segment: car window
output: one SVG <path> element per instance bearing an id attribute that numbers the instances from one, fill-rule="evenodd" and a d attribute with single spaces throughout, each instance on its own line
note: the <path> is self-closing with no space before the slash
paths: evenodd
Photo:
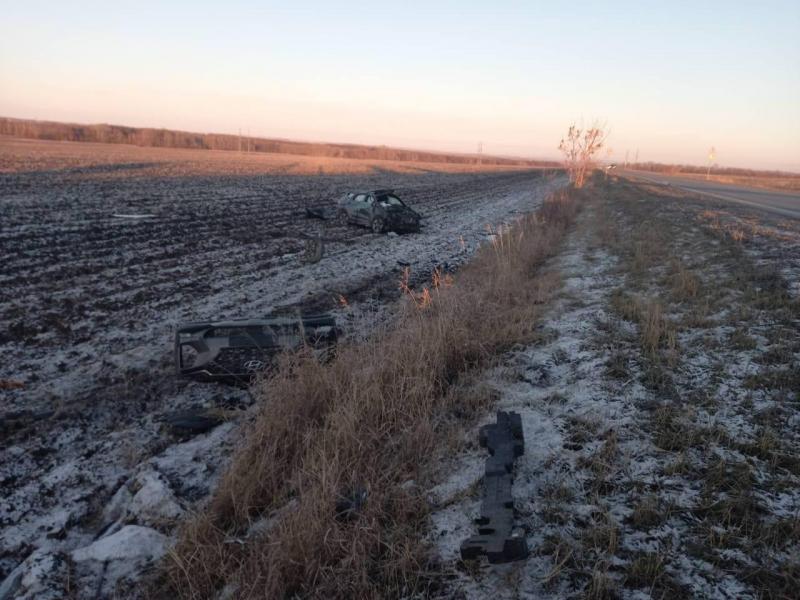
<path id="1" fill-rule="evenodd" d="M 375 199 L 374 198 L 372 195 L 368 195 L 366 199 L 367 204 L 371 205 L 374 204 Z"/>
<path id="2" fill-rule="evenodd" d="M 366 194 L 359 194 L 355 196 L 355 201 L 358 202 L 364 202 L 366 199 Z"/>
<path id="3" fill-rule="evenodd" d="M 385 195 L 379 197 L 380 204 L 388 206 L 404 206 L 403 202 L 396 196 L 392 195 Z"/>

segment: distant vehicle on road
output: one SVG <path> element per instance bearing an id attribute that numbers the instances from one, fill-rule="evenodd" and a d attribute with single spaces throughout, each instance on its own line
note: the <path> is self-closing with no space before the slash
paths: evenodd
<path id="1" fill-rule="evenodd" d="M 375 233 L 390 231 L 402 232 L 406 231 L 419 232 L 421 215 L 406 205 L 393 190 L 379 190 L 347 193 L 338 201 L 337 218 L 343 223 L 352 223 L 368 227 Z"/>

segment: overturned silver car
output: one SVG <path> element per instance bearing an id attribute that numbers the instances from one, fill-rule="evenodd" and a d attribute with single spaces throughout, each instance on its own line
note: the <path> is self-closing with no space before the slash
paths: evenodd
<path id="1" fill-rule="evenodd" d="M 353 223 L 368 227 L 375 233 L 381 233 L 386 231 L 407 232 L 415 232 L 420 230 L 421 215 L 406 205 L 393 190 L 382 189 L 380 190 L 347 193 L 339 200 L 337 208 L 337 217 L 341 223 Z"/>

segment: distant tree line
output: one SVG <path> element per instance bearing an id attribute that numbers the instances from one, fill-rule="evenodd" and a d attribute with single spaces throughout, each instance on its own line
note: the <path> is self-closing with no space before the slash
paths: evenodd
<path id="1" fill-rule="evenodd" d="M 632 163 L 628 165 L 630 168 L 654 172 L 672 174 L 682 173 L 693 174 L 706 174 L 708 167 L 706 166 L 666 164 L 651 162 L 645 162 L 643 163 Z M 722 175 L 746 177 L 779 177 L 800 178 L 800 174 L 774 170 L 758 170 L 742 168 L 713 166 L 711 172 L 716 175 Z"/>
<path id="2" fill-rule="evenodd" d="M 279 139 L 244 137 L 230 134 L 196 133 L 163 129 L 140 128 L 103 124 L 86 125 L 0 117 L 0 135 L 43 140 L 125 144 L 152 147 L 262 152 L 340 158 L 463 164 L 477 164 L 542 167 L 559 167 L 558 162 L 460 154 L 450 154 L 367 145 L 297 142 Z"/>

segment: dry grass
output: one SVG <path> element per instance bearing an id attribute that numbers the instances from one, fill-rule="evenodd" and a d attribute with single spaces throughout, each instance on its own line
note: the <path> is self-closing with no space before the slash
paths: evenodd
<path id="1" fill-rule="evenodd" d="M 608 565 L 604 562 L 600 562 L 593 571 L 591 579 L 589 584 L 584 591 L 584 597 L 588 600 L 613 600 L 620 597 L 617 584 L 608 574 Z"/>
<path id="2" fill-rule="evenodd" d="M 590 481 L 590 489 L 591 493 L 600 496 L 609 494 L 614 490 L 613 477 L 615 473 L 615 464 L 618 452 L 618 439 L 616 433 L 612 430 L 608 430 L 603 435 L 604 441 L 597 451 L 589 457 L 580 457 L 577 463 L 581 466 L 589 469 L 592 474 Z"/>
<path id="3" fill-rule="evenodd" d="M 283 139 L 254 137 L 219 133 L 204 133 L 103 124 L 81 124 L 0 117 L 0 135 L 39 140 L 54 140 L 72 143 L 100 143 L 120 145 L 125 144 L 147 147 L 162 147 L 201 150 L 234 151 L 240 154 L 266 153 L 331 158 L 386 160 L 397 162 L 413 162 L 459 164 L 479 167 L 485 164 L 512 166 L 559 168 L 558 162 L 498 157 L 489 155 L 475 155 L 404 149 L 369 145 L 294 141 Z"/>
<path id="4" fill-rule="evenodd" d="M 699 214 L 657 192 L 623 186 L 611 190 L 597 211 L 605 216 L 597 225 L 596 238 L 608 241 L 625 283 L 609 296 L 613 315 L 636 326 L 603 327 L 602 346 L 608 349 L 604 373 L 626 385 L 641 373 L 640 381 L 654 399 L 642 403 L 640 425 L 649 435 L 662 462 L 658 478 L 633 481 L 634 493 L 621 482 L 615 493 L 625 493 L 630 514 L 619 523 L 621 540 L 626 540 L 632 531 L 646 533 L 648 541 L 660 540 L 664 543 L 646 546 L 647 553 L 628 554 L 618 551 L 626 560 L 621 581 L 614 567 L 609 572 L 624 587 L 642 589 L 653 598 L 689 597 L 691 590 L 680 587 L 670 575 L 680 573 L 687 559 L 702 559 L 714 572 L 709 581 L 732 576 L 751 588 L 757 598 L 794 598 L 799 575 L 794 562 L 800 529 L 792 508 L 785 518 L 783 497 L 796 493 L 800 461 L 795 456 L 796 436 L 787 423 L 796 408 L 800 377 L 796 359 L 798 303 L 791 295 L 779 261 L 757 261 L 749 254 L 756 234 L 732 215 L 708 211 Z M 598 580 L 587 585 L 586 595 L 604 596 L 606 569 L 595 566 Z M 673 489 L 695 489 L 698 495 L 689 504 L 674 500 Z M 678 543 L 659 535 L 674 528 L 685 528 Z M 730 424 L 739 420 L 753 425 L 747 433 Z M 696 213 L 703 228 L 685 227 Z M 616 224 L 616 236 L 604 231 L 610 221 Z M 598 538 L 600 532 L 587 530 L 588 539 Z"/>
<path id="5" fill-rule="evenodd" d="M 683 261 L 674 258 L 670 265 L 671 275 L 671 290 L 674 299 L 678 301 L 690 301 L 697 298 L 700 285 L 699 279 L 695 273 L 686 267 Z"/>
<path id="6" fill-rule="evenodd" d="M 658 581 L 664 574 L 664 557 L 656 553 L 643 553 L 633 560 L 627 570 L 625 582 L 626 586 L 637 588 L 642 588 L 653 589 Z"/>
<path id="7" fill-rule="evenodd" d="M 592 526 L 586 530 L 583 536 L 584 546 L 600 554 L 605 554 L 612 556 L 616 553 L 619 547 L 621 533 L 618 526 L 613 517 L 610 513 L 606 511 L 600 514 L 599 518 L 593 522 Z"/>
<path id="8" fill-rule="evenodd" d="M 558 285 L 557 276 L 539 273 L 539 266 L 556 251 L 578 208 L 571 191 L 551 198 L 541 209 L 502 233 L 450 282 L 438 278 L 426 291 L 410 293 L 397 325 L 361 343 L 340 347 L 334 359 L 323 365 L 304 353 L 287 357 L 275 374 L 255 389 L 264 405 L 207 508 L 186 523 L 167 563 L 166 593 L 186 598 L 211 598 L 227 584 L 237 597 L 314 597 L 381 598 L 423 593 L 434 583 L 422 542 L 427 504 L 413 481 L 422 478 L 444 434 L 486 407 L 458 390 L 464 374 L 490 360 L 493 354 L 533 338 L 541 307 Z M 350 519 L 337 518 L 336 503 L 357 497 L 362 498 Z"/>
<path id="9" fill-rule="evenodd" d="M 530 168 L 507 165 L 473 164 L 437 162 L 345 158 L 262 152 L 239 152 L 233 151 L 151 147 L 142 147 L 124 144 L 32 140 L 0 136 L 0 173 L 16 173 L 33 171 L 82 169 L 102 165 L 117 166 L 112 173 L 96 173 L 91 177 L 142 177 L 165 176 L 172 177 L 222 175 L 294 174 L 298 175 L 371 173 L 378 169 L 397 172 L 412 172 L 429 171 L 447 173 L 482 172 L 498 172 Z M 130 168 L 118 167 L 128 164 Z"/>
<path id="10" fill-rule="evenodd" d="M 717 535 L 720 527 L 734 531 L 737 536 L 750 536 L 757 532 L 764 509 L 760 501 L 753 491 L 756 481 L 752 468 L 745 462 L 730 462 L 720 459 L 709 467 L 705 475 L 703 495 L 694 511 L 695 515 L 706 520 L 710 535 Z M 730 539 L 718 540 L 717 546 L 724 547 L 730 545 Z"/>
<path id="11" fill-rule="evenodd" d="M 630 377 L 630 371 L 628 367 L 628 357 L 623 351 L 614 351 L 609 357 L 605 366 L 606 367 L 605 374 L 612 378 L 622 380 L 628 380 Z"/>
<path id="12" fill-rule="evenodd" d="M 731 184 L 777 190 L 787 192 L 796 191 L 800 191 L 800 176 L 792 174 L 787 174 L 784 176 L 771 176 L 767 175 L 755 176 L 725 175 L 719 175 L 711 174 L 709 178 L 714 181 Z M 681 173 L 682 177 L 691 177 L 695 179 L 705 179 L 705 175 Z"/>
<path id="13" fill-rule="evenodd" d="M 738 350 L 753 350 L 757 348 L 758 343 L 755 338 L 748 334 L 746 327 L 738 327 L 729 335 L 729 341 L 731 348 Z"/>
<path id="14" fill-rule="evenodd" d="M 638 529 L 646 530 L 660 525 L 664 522 L 666 515 L 656 495 L 647 495 L 639 500 L 634 507 L 630 519 L 632 526 Z"/>
<path id="15" fill-rule="evenodd" d="M 646 356 L 650 358 L 655 358 L 659 356 L 660 351 L 664 350 L 673 354 L 677 346 L 676 339 L 677 332 L 674 325 L 664 316 L 661 302 L 655 299 L 643 299 L 618 289 L 611 297 L 611 306 L 619 316 L 638 325 L 640 334 L 640 344 Z"/>
<path id="16" fill-rule="evenodd" d="M 672 405 L 665 405 L 658 408 L 654 413 L 651 422 L 653 433 L 653 440 L 656 446 L 665 450 L 676 452 L 683 452 L 696 442 L 697 433 L 684 421 L 679 410 Z"/>

